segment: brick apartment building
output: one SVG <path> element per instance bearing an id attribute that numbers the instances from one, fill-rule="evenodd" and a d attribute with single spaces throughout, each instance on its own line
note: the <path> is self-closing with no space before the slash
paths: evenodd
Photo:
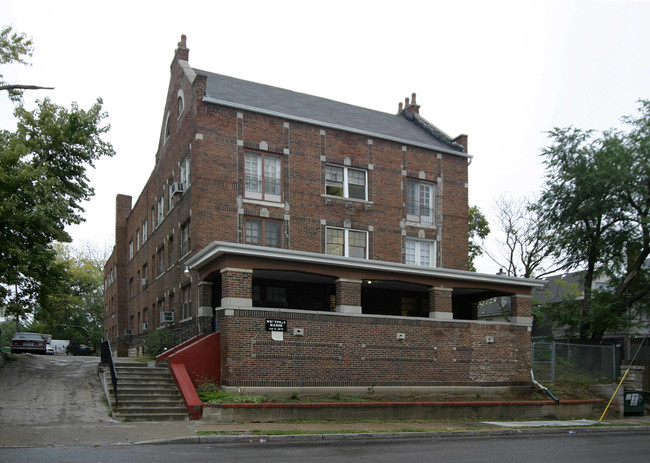
<path id="1" fill-rule="evenodd" d="M 317 386 L 472 385 L 508 386 L 528 383 L 531 317 L 530 295 L 536 281 L 468 272 L 468 136 L 450 137 L 420 116 L 415 93 L 402 104 L 394 115 L 195 69 L 188 64 L 189 51 L 183 35 L 174 56 L 155 166 L 139 198 L 118 195 L 116 204 L 116 244 L 106 266 L 105 334 L 119 355 L 136 355 L 144 334 L 168 325 L 181 332 L 220 332 L 219 381 L 223 387 Z M 512 308 L 510 322 L 477 321 L 477 303 L 493 296 L 511 296 Z"/>

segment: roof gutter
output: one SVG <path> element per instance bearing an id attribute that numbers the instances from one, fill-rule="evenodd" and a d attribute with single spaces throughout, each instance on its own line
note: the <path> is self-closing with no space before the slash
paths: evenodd
<path id="1" fill-rule="evenodd" d="M 261 246 L 214 241 L 185 262 L 186 270 L 197 270 L 223 255 L 235 255 L 256 257 L 280 260 L 290 262 L 330 265 L 387 272 L 388 271 L 398 273 L 473 282 L 507 284 L 524 287 L 543 287 L 545 282 L 538 280 L 521 278 L 499 275 L 483 274 L 474 272 L 448 269 L 417 267 L 399 263 L 336 256 L 324 254 L 283 249 L 269 248 Z"/>
<path id="2" fill-rule="evenodd" d="M 233 108 L 272 116 L 305 123 L 321 127 L 346 131 L 358 134 L 403 144 L 410 145 L 471 159 L 474 156 L 457 151 L 391 136 L 381 134 L 352 127 L 344 126 L 289 114 L 255 107 L 218 99 L 207 96 L 203 98 L 203 102 L 210 103 Z"/>

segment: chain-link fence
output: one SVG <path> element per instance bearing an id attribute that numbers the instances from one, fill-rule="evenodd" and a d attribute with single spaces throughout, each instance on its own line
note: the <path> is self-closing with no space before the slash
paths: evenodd
<path id="1" fill-rule="evenodd" d="M 601 382 L 605 380 L 615 380 L 617 376 L 617 364 L 616 347 L 612 345 L 590 345 L 547 342 L 533 342 L 531 349 L 533 372 L 536 380 L 550 382 L 558 381 L 563 379 L 574 380 L 581 378 L 589 378 Z"/>

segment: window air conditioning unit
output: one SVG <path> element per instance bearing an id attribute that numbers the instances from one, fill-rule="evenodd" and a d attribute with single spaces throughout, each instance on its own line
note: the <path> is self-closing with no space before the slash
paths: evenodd
<path id="1" fill-rule="evenodd" d="M 142 331 L 148 331 L 148 322 L 147 324 L 146 322 L 142 324 Z"/>
<path id="2" fill-rule="evenodd" d="M 160 315 L 160 323 L 170 323 L 174 322 L 174 312 L 161 312 Z"/>
<path id="3" fill-rule="evenodd" d="M 130 336 L 133 335 L 133 330 L 131 329 L 125 329 L 124 331 L 124 335 L 126 336 Z"/>
<path id="4" fill-rule="evenodd" d="M 174 182 L 172 185 L 172 195 L 181 194 L 184 192 L 184 184 L 181 182 Z"/>
<path id="5" fill-rule="evenodd" d="M 146 287 L 148 285 L 148 281 L 147 278 L 143 278 L 142 280 L 141 278 L 141 285 L 142 287 Z"/>

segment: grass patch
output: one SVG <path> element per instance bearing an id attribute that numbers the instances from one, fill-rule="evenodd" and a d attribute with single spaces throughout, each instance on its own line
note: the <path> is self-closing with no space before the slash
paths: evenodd
<path id="1" fill-rule="evenodd" d="M 221 391 L 197 391 L 200 399 L 206 403 L 221 404 L 244 403 L 252 403 L 257 404 L 267 402 L 266 398 L 263 396 L 245 395 L 231 394 Z"/>

